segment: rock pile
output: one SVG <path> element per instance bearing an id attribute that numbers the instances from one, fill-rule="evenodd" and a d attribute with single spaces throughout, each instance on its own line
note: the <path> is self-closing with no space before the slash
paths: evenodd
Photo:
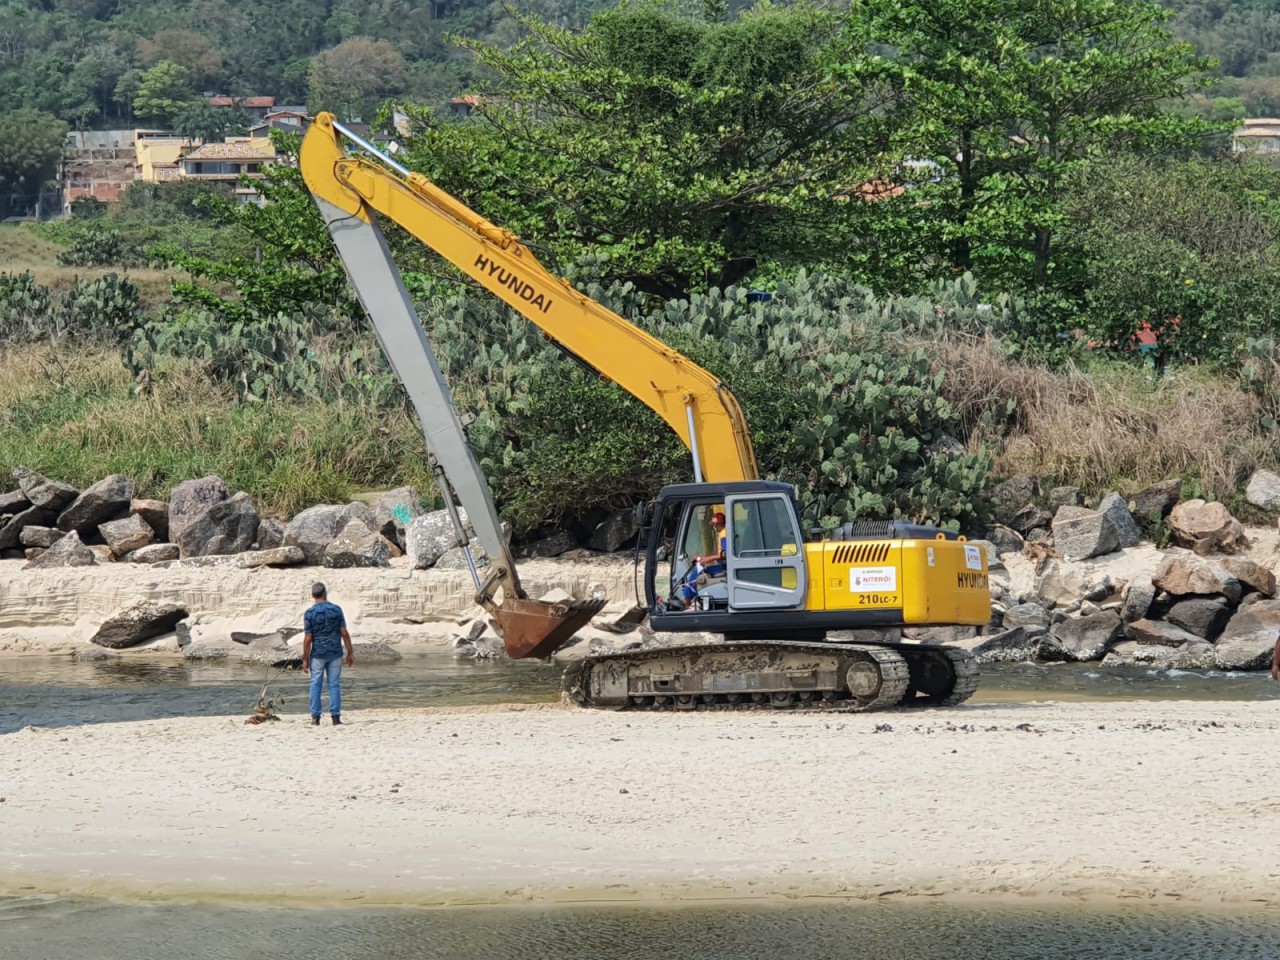
<path id="1" fill-rule="evenodd" d="M 1093 509 L 1085 508 L 1071 487 L 1052 490 L 1044 507 L 1035 477 L 1014 477 L 997 489 L 1000 523 L 992 527 L 988 552 L 992 567 L 993 621 L 977 636 L 959 640 L 983 660 L 1100 661 L 1105 665 L 1144 664 L 1183 668 L 1260 669 L 1269 666 L 1280 626 L 1280 599 L 1276 599 L 1276 575 L 1269 566 L 1236 554 L 1250 547 L 1242 525 L 1223 504 L 1195 499 L 1180 501 L 1180 481 L 1166 481 L 1127 499 L 1111 493 Z M 1280 476 L 1274 486 L 1257 477 L 1249 484 L 1259 507 L 1264 499 L 1280 510 Z M 1140 543 L 1143 531 L 1169 542 L 1162 550 Z M 1125 571 L 1125 579 L 1103 572 L 1108 566 Z"/>
<path id="2" fill-rule="evenodd" d="M 107 562 L 253 567 L 303 564 L 330 567 L 385 567 L 392 558 L 408 553 L 413 569 L 466 569 L 466 559 L 446 510 L 423 511 L 421 494 L 412 487 L 401 487 L 381 495 L 373 506 L 360 502 L 309 507 L 287 521 L 261 517 L 246 493 L 230 493 L 220 476 L 207 476 L 174 486 L 169 501 L 134 498 L 134 483 L 122 475 L 111 475 L 83 491 L 21 467 L 13 470 L 18 489 L 0 495 L 0 559 L 26 558 L 31 568 L 84 565 Z M 519 548 L 521 555 L 549 557 L 564 554 L 583 542 L 590 550 L 615 551 L 633 542 L 638 529 L 630 514 L 596 516 L 581 537 L 559 530 Z M 474 561 L 483 566 L 487 557 L 473 535 L 468 545 Z M 464 511 L 459 511 L 467 533 L 472 533 Z"/>

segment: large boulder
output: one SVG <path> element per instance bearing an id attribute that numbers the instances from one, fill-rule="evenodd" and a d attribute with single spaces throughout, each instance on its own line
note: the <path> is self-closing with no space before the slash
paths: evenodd
<path id="1" fill-rule="evenodd" d="M 1229 574 L 1239 580 L 1245 593 L 1256 592 L 1266 598 L 1272 598 L 1276 592 L 1276 576 L 1272 571 L 1255 562 L 1242 557 L 1225 556 L 1215 559 L 1215 563 Z"/>
<path id="2" fill-rule="evenodd" d="M 987 529 L 986 540 L 991 546 L 991 552 L 996 560 L 1007 554 L 1020 552 L 1023 548 L 1025 543 L 1024 537 L 1013 529 L 1001 524 L 993 524 Z M 989 566 L 998 566 L 992 562 L 993 557 L 989 556 Z"/>
<path id="3" fill-rule="evenodd" d="M 178 560 L 180 555 L 179 547 L 172 543 L 154 543 L 135 550 L 121 558 L 125 562 L 150 564 Z"/>
<path id="4" fill-rule="evenodd" d="M 20 542 L 25 547 L 32 547 L 46 549 L 65 536 L 65 533 L 52 527 L 40 526 L 24 526 L 20 533 Z"/>
<path id="5" fill-rule="evenodd" d="M 1172 509 L 1169 518 L 1170 529 L 1175 541 L 1190 548 L 1198 555 L 1205 555 L 1216 552 L 1230 553 L 1247 545 L 1242 524 L 1232 516 L 1222 503 L 1194 499 L 1180 503 Z"/>
<path id="6" fill-rule="evenodd" d="M 147 600 L 135 604 L 117 613 L 103 623 L 90 639 L 96 645 L 112 649 L 120 649 L 130 647 L 174 630 L 177 623 L 188 616 L 188 610 L 177 603 Z"/>
<path id="7" fill-rule="evenodd" d="M 1045 634 L 1044 629 L 1029 629 L 1022 626 L 1018 626 L 995 634 L 977 637 L 967 641 L 961 641 L 958 645 L 968 650 L 982 663 L 1003 662 L 1020 662 L 1033 661 L 1038 658 L 1040 643 Z"/>
<path id="8" fill-rule="evenodd" d="M 1149 580 L 1139 579 L 1131 582 L 1124 593 L 1120 614 L 1122 622 L 1131 623 L 1146 617 L 1156 596 L 1156 588 Z"/>
<path id="9" fill-rule="evenodd" d="M 1129 641 L 1140 645 L 1148 645 L 1172 647 L 1181 647 L 1191 644 L 1203 642 L 1203 638 L 1172 624 L 1157 620 L 1141 619 L 1128 624 L 1124 628 L 1124 634 Z"/>
<path id="10" fill-rule="evenodd" d="M 256 538 L 256 546 L 258 550 L 271 550 L 282 547 L 284 543 L 285 525 L 279 520 L 271 518 L 261 518 Z"/>
<path id="11" fill-rule="evenodd" d="M 1128 508 L 1142 530 L 1150 532 L 1168 515 L 1181 498 L 1182 479 L 1169 479 L 1152 485 L 1130 497 L 1128 501 Z"/>
<path id="12" fill-rule="evenodd" d="M 1007 526 L 1025 538 L 1034 530 L 1049 528 L 1053 519 L 1053 514 L 1034 503 L 1027 503 L 1013 514 L 1008 520 Z"/>
<path id="13" fill-rule="evenodd" d="M 1180 600 L 1172 606 L 1166 615 L 1168 622 L 1200 638 L 1211 641 L 1218 637 L 1232 616 L 1232 609 L 1224 598 L 1220 597 L 1191 597 Z"/>
<path id="14" fill-rule="evenodd" d="M 1080 506 L 1064 505 L 1057 509 L 1052 525 L 1054 548 L 1071 560 L 1081 560 L 1114 552 L 1120 546 L 1120 536 L 1114 524 L 1108 516 Z"/>
<path id="15" fill-rule="evenodd" d="M 83 534 L 96 530 L 99 525 L 128 513 L 133 497 L 134 486 L 132 481 L 120 474 L 113 474 L 85 489 L 58 517 L 57 527 L 65 532 L 74 531 Z"/>
<path id="16" fill-rule="evenodd" d="M 176 538 L 182 558 L 218 555 L 231 555 L 250 550 L 256 539 L 260 519 L 248 495 L 239 491 L 231 498 L 215 503 L 202 512 L 186 518 Z"/>
<path id="17" fill-rule="evenodd" d="M 127 517 L 119 520 L 110 521 L 99 525 L 98 529 L 115 558 L 120 558 L 155 541 L 155 533 L 140 515 L 132 513 Z"/>
<path id="18" fill-rule="evenodd" d="M 532 558 L 543 557 L 556 557 L 577 546 L 577 542 L 571 534 L 563 530 L 559 530 L 549 536 L 524 543 L 517 553 L 522 557 Z"/>
<path id="19" fill-rule="evenodd" d="M 1011 606 L 1005 613 L 1002 620 L 1002 625 L 1007 628 L 1022 627 L 1047 627 L 1050 619 L 1048 613 L 1044 607 L 1038 604 L 1029 602 Z"/>
<path id="20" fill-rule="evenodd" d="M 410 486 L 402 486 L 386 492 L 379 497 L 374 507 L 375 529 L 383 536 L 403 550 L 407 548 L 406 529 L 413 520 L 422 514 L 422 497 L 417 488 Z"/>
<path id="21" fill-rule="evenodd" d="M 1074 486 L 1062 486 L 1051 489 L 1046 499 L 1050 509 L 1056 511 L 1064 506 L 1084 506 L 1084 498 L 1079 488 Z"/>
<path id="22" fill-rule="evenodd" d="M 615 552 L 633 543 L 639 528 L 631 511 L 609 515 L 595 527 L 587 542 L 587 546 L 591 549 L 604 552 Z"/>
<path id="23" fill-rule="evenodd" d="M 319 505 L 302 510 L 286 524 L 282 546 L 296 546 L 302 549 L 308 565 L 320 565 L 323 561 L 325 550 L 345 524 L 345 507 L 341 505 Z"/>
<path id="24" fill-rule="evenodd" d="M 49 478 L 20 466 L 13 470 L 13 474 L 27 500 L 34 506 L 38 506 L 58 513 L 77 498 L 79 492 L 75 487 Z"/>
<path id="25" fill-rule="evenodd" d="M 71 531 L 37 557 L 28 561 L 22 569 L 45 569 L 63 567 L 89 566 L 97 564 L 97 558 L 93 551 L 83 544 L 77 532 Z"/>
<path id="26" fill-rule="evenodd" d="M 996 517 L 1003 521 L 1009 520 L 1026 504 L 1039 495 L 1039 484 L 1037 478 L 1029 474 L 1018 474 L 996 485 L 992 491 L 995 508 Z"/>
<path id="27" fill-rule="evenodd" d="M 1101 659 L 1118 636 L 1121 628 L 1120 617 L 1114 610 L 1101 610 L 1094 613 L 1061 621 L 1053 625 L 1048 636 L 1041 641 L 1039 658 L 1047 660 L 1090 661 Z"/>
<path id="28" fill-rule="evenodd" d="M 1246 486 L 1245 495 L 1246 501 L 1252 505 L 1271 511 L 1280 511 L 1280 475 L 1268 470 L 1259 469 L 1254 472 Z"/>
<path id="29" fill-rule="evenodd" d="M 391 544 L 386 538 L 375 532 L 358 517 L 352 517 L 326 548 L 323 555 L 323 566 L 337 568 L 360 567 L 384 567 L 388 565 L 391 553 Z"/>
<path id="30" fill-rule="evenodd" d="M 1152 577 L 1152 582 L 1155 587 L 1177 597 L 1194 595 L 1203 596 L 1219 595 L 1234 603 L 1239 601 L 1243 591 L 1240 581 L 1226 571 L 1218 564 L 1196 557 L 1183 554 L 1175 554 L 1166 557 Z"/>
<path id="31" fill-rule="evenodd" d="M 433 569 L 444 570 L 464 570 L 469 569 L 466 552 L 459 546 L 455 546 L 439 556 L 433 565 Z M 489 560 L 487 553 L 477 539 L 472 538 L 467 545 L 473 563 L 478 567 L 488 566 Z"/>
<path id="32" fill-rule="evenodd" d="M 1263 600 L 1240 608 L 1231 619 L 1215 645 L 1214 664 L 1221 669 L 1236 670 L 1264 669 L 1270 665 L 1280 630 L 1280 600 Z"/>
<path id="33" fill-rule="evenodd" d="M 448 512 L 442 509 L 423 514 L 413 519 L 406 528 L 406 551 L 412 569 L 428 569 L 434 567 L 443 555 L 457 546 L 457 536 Z M 459 507 L 458 512 L 469 537 L 474 534 L 465 510 Z"/>
<path id="34" fill-rule="evenodd" d="M 345 505 L 338 523 L 338 530 L 341 531 L 351 519 L 357 519 L 373 532 L 378 532 L 379 524 L 375 516 L 374 510 L 367 504 L 359 501 L 354 501 Z"/>
<path id="35" fill-rule="evenodd" d="M 206 477 L 185 481 L 175 486 L 171 491 L 168 511 L 169 539 L 176 544 L 184 530 L 199 516 L 213 506 L 228 499 L 229 494 L 224 482 L 219 476 L 211 475 Z"/>
<path id="36" fill-rule="evenodd" d="M 32 505 L 11 516 L 0 518 L 0 549 L 9 549 L 17 547 L 22 541 L 22 533 L 29 527 L 42 527 L 54 521 L 57 517 L 54 512 L 43 507 Z"/>
<path id="37" fill-rule="evenodd" d="M 166 542 L 169 538 L 169 504 L 165 501 L 150 499 L 135 499 L 131 503 L 131 513 L 140 517 L 154 532 L 156 542 Z"/>
<path id="38" fill-rule="evenodd" d="M 13 491 L 0 493 L 0 517 L 9 516 L 25 511 L 33 505 L 22 490 L 18 489 Z"/>
<path id="39" fill-rule="evenodd" d="M 1133 641 L 1119 641 L 1102 660 L 1103 667 L 1120 666 L 1153 666 L 1165 669 L 1205 669 L 1213 666 L 1214 646 L 1206 641 L 1194 640 L 1177 646 L 1138 643 Z"/>
<path id="40" fill-rule="evenodd" d="M 236 558 L 236 567 L 243 569 L 249 569 L 263 567 L 279 567 L 300 565 L 306 563 L 306 557 L 301 548 L 295 545 L 258 550 L 240 554 Z"/>
<path id="41" fill-rule="evenodd" d="M 1127 501 L 1117 493 L 1113 492 L 1104 497 L 1098 508 L 1098 512 L 1110 519 L 1117 531 L 1120 548 L 1135 546 L 1141 541 L 1140 530 L 1127 505 Z"/>

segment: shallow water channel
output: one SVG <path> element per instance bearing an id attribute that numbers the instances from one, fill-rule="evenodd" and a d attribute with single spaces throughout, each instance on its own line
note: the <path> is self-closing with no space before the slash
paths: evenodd
<path id="1" fill-rule="evenodd" d="M 1222 960 L 1272 960 L 1280 955 L 1280 915 L 1238 912 L 1198 913 L 1175 908 L 1131 907 L 1088 910 L 1066 906 L 958 905 L 945 902 L 697 905 L 680 907 L 365 909 L 256 909 L 203 905 L 86 903 L 32 898 L 0 899 L 0 960 L 174 960 L 240 960 L 251 957 L 312 957 L 327 960 L 673 960 L 1008 960 Z"/>
<path id="2" fill-rule="evenodd" d="M 0 734 L 27 726 L 54 726 L 186 716 L 250 714 L 264 682 L 270 679 L 270 691 L 284 695 L 283 715 L 307 712 L 307 678 L 298 670 L 281 671 L 237 662 L 172 661 L 126 657 L 83 662 L 62 658 L 14 658 L 0 663 Z M 426 707 L 558 701 L 561 667 L 543 662 L 458 660 L 448 650 L 410 656 L 394 663 L 358 664 L 343 673 L 343 699 L 347 710 Z M 982 682 L 971 703 L 1059 700 L 1243 700 L 1280 699 L 1280 685 L 1271 681 L 1265 672 L 1242 673 L 1154 670 L 1144 668 L 1102 669 L 1092 664 L 985 664 Z"/>
<path id="3" fill-rule="evenodd" d="M 669 907 L 452 908 L 377 910 L 361 908 L 244 908 L 205 904 L 84 902 L 42 897 L 0 898 L 0 960 L 126 960 L 292 956 L 365 960 L 484 960 L 517 956 L 521 960 L 653 960 L 765 960 L 769 958 L 879 958 L 890 960 L 1018 960 L 1026 958 L 1215 960 L 1220 957 L 1280 960 L 1280 916 L 1139 905 L 1096 907 L 954 903 L 942 901 L 724 904 Z M 248 714 L 269 671 L 244 664 L 117 659 L 82 663 L 65 658 L 16 658 L 0 663 L 0 737 L 29 725 L 49 727 L 165 717 Z M 387 664 L 360 664 L 343 674 L 347 710 L 557 701 L 561 668 L 544 663 L 458 660 L 442 650 Z M 986 665 L 975 703 L 1057 700 L 1280 700 L 1280 688 L 1264 674 L 1135 669 L 1102 670 L 1095 665 Z M 306 713 L 306 678 L 297 671 L 272 671 L 271 690 L 285 695 L 284 714 Z"/>

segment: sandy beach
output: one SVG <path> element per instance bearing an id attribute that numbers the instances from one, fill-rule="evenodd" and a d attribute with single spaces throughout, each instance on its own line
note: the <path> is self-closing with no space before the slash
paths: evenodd
<path id="1" fill-rule="evenodd" d="M 352 711 L 347 726 L 314 728 L 298 716 L 253 727 L 231 717 L 22 729 L 0 739 L 0 893 L 232 899 L 276 903 L 444 904 L 914 896 L 1135 900 L 1280 909 L 1280 857 L 1273 839 L 1280 827 L 1280 703 L 1126 702 L 1006 704 L 866 715 L 595 713 L 555 705 L 430 711 Z"/>

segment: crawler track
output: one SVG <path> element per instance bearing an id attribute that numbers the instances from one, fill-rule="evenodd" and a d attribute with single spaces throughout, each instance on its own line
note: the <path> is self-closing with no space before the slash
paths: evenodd
<path id="1" fill-rule="evenodd" d="M 735 710 L 788 709 L 866 713 L 901 706 L 951 706 L 967 700 L 978 686 L 977 662 L 965 651 L 952 648 L 907 644 L 866 645 L 825 642 L 731 641 L 589 657 L 566 668 L 563 688 L 566 698 L 580 706 L 606 709 L 687 710 Z"/>

